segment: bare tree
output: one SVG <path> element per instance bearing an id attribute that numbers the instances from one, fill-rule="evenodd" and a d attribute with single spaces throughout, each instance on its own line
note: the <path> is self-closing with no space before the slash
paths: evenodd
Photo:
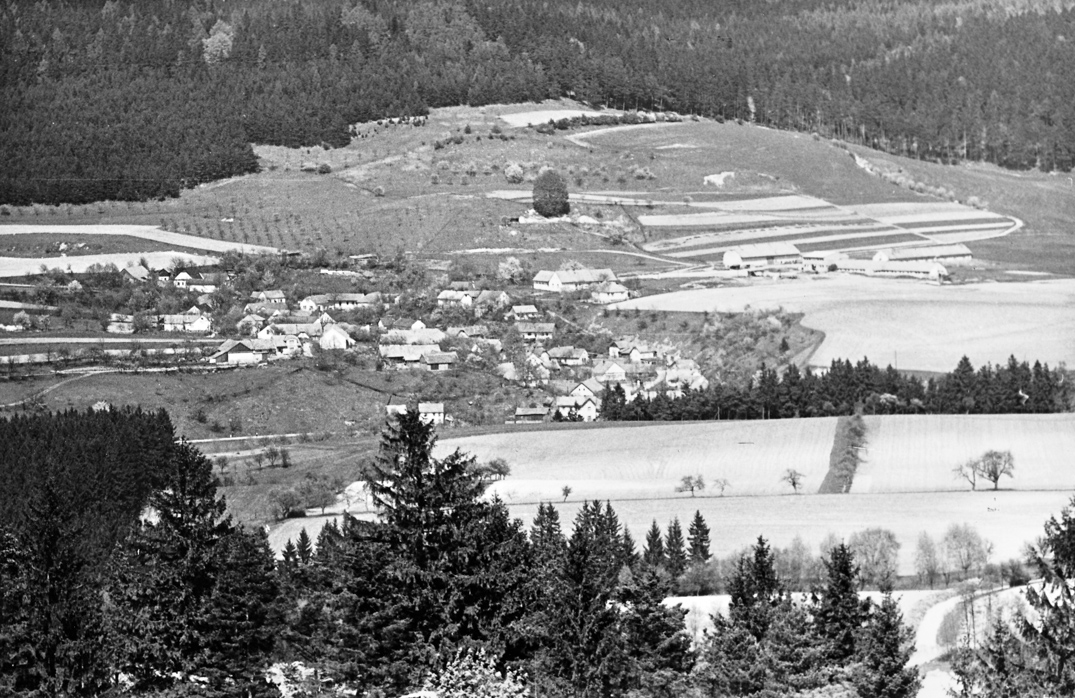
<path id="1" fill-rule="evenodd" d="M 568 485 L 564 485 L 561 491 L 563 498 L 563 500 L 565 503 L 572 492 L 572 488 Z"/>
<path id="2" fill-rule="evenodd" d="M 897 571 L 898 553 L 900 544 L 892 531 L 880 528 L 871 528 L 852 534 L 849 540 L 849 545 L 860 568 L 860 575 L 864 584 L 880 585 L 887 580 L 894 580 Z"/>
<path id="3" fill-rule="evenodd" d="M 977 462 L 977 472 L 983 478 L 994 484 L 994 490 L 999 489 L 999 481 L 1003 476 L 1014 477 L 1014 460 L 1011 451 L 1004 451 L 988 450 Z"/>
<path id="4" fill-rule="evenodd" d="M 922 532 L 917 541 L 914 564 L 916 572 L 920 578 L 928 582 L 931 589 L 933 588 L 935 581 L 941 570 L 941 563 L 935 542 L 927 532 Z"/>
<path id="5" fill-rule="evenodd" d="M 723 497 L 726 489 L 730 487 L 730 483 L 728 479 L 724 478 L 718 478 L 711 483 L 713 488 L 719 491 L 719 496 Z"/>
<path id="6" fill-rule="evenodd" d="M 270 446 L 265 449 L 264 454 L 270 468 L 274 468 L 281 455 L 279 449 L 275 446 Z"/>
<path id="7" fill-rule="evenodd" d="M 798 494 L 799 490 L 802 486 L 803 474 L 797 470 L 788 468 L 780 479 L 792 487 L 795 494 Z"/>
<path id="8" fill-rule="evenodd" d="M 694 497 L 696 490 L 700 491 L 705 489 L 705 483 L 703 478 L 700 474 L 695 476 L 684 476 L 681 481 L 680 485 L 675 488 L 675 492 L 690 492 L 692 497 Z"/>
<path id="9" fill-rule="evenodd" d="M 264 451 L 257 451 L 253 456 L 253 460 L 257 466 L 258 470 L 261 470 L 264 464 L 266 457 Z"/>
<path id="10" fill-rule="evenodd" d="M 992 551 L 992 544 L 987 541 L 968 523 L 951 525 L 946 532 L 942 541 L 944 555 L 951 569 L 960 571 L 964 579 L 973 571 L 977 571 L 984 567 L 987 563 Z"/>
<path id="11" fill-rule="evenodd" d="M 953 469 L 953 473 L 957 479 L 966 479 L 971 486 L 972 490 L 976 490 L 976 483 L 979 471 L 978 461 L 971 459 Z"/>

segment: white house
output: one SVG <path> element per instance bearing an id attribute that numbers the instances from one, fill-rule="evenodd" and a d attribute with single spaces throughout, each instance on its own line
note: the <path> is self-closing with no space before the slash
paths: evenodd
<path id="1" fill-rule="evenodd" d="M 514 305 L 508 315 L 518 321 L 531 321 L 539 319 L 542 315 L 535 305 Z"/>
<path id="2" fill-rule="evenodd" d="M 420 420 L 428 424 L 432 424 L 436 425 L 443 424 L 445 420 L 445 409 L 443 403 L 428 403 L 418 402 L 418 409 Z"/>
<path id="3" fill-rule="evenodd" d="M 591 292 L 591 297 L 594 302 L 600 304 L 607 304 L 617 302 L 625 301 L 629 299 L 629 292 L 627 288 L 616 282 L 608 281 L 594 287 Z"/>
<path id="4" fill-rule="evenodd" d="M 173 314 L 158 315 L 158 321 L 160 328 L 167 332 L 177 332 L 201 334 L 207 333 L 212 329 L 210 317 L 203 315 Z"/>
<path id="5" fill-rule="evenodd" d="M 969 248 L 963 244 L 950 244 L 919 247 L 908 247 L 880 250 L 873 256 L 873 260 L 878 262 L 913 261 L 919 262 L 926 261 L 968 261 L 972 259 L 972 254 Z"/>
<path id="6" fill-rule="evenodd" d="M 525 341 L 547 341 L 553 338 L 555 327 L 555 323 L 542 323 L 516 322 L 515 327 Z"/>
<path id="7" fill-rule="evenodd" d="M 266 303 L 276 305 L 286 305 L 286 296 L 282 290 L 262 290 L 251 293 L 249 300 L 256 303 Z"/>
<path id="8" fill-rule="evenodd" d="M 616 281 L 617 277 L 611 269 L 605 268 L 601 269 L 583 269 L 550 271 L 542 270 L 534 277 L 533 286 L 536 290 L 541 290 L 559 293 L 573 291 L 583 288 L 587 288 L 608 281 Z"/>
<path id="9" fill-rule="evenodd" d="M 349 349 L 355 345 L 355 340 L 342 328 L 335 324 L 331 324 L 323 331 L 319 341 L 320 348 L 323 350 L 345 350 Z"/>
<path id="10" fill-rule="evenodd" d="M 465 291 L 451 290 L 446 289 L 441 291 L 438 295 L 436 300 L 438 307 L 455 307 L 468 308 L 473 305 L 473 297 Z"/>
<path id="11" fill-rule="evenodd" d="M 795 245 L 787 242 L 770 242 L 736 247 L 725 251 L 723 258 L 723 265 L 729 269 L 749 269 L 767 267 L 791 266 L 799 264 L 801 260 L 800 252 Z"/>
<path id="12" fill-rule="evenodd" d="M 837 262 L 838 271 L 862 274 L 869 276 L 902 277 L 924 279 L 935 281 L 940 281 L 948 276 L 946 268 L 938 262 L 903 262 L 897 261 L 881 262 L 870 260 L 855 260 L 850 259 Z"/>
<path id="13" fill-rule="evenodd" d="M 617 360 L 603 360 L 595 363 L 593 370 L 593 378 L 602 384 L 626 382 L 628 374 L 626 367 Z"/>
<path id="14" fill-rule="evenodd" d="M 572 410 L 585 422 L 591 422 L 596 420 L 599 413 L 599 409 L 594 398 L 569 395 L 570 396 L 560 396 L 555 399 L 553 412 L 559 411 L 563 418 L 567 418 Z"/>

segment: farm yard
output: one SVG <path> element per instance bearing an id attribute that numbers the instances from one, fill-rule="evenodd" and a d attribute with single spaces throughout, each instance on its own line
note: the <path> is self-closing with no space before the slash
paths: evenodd
<path id="1" fill-rule="evenodd" d="M 626 310 L 742 312 L 747 306 L 756 309 L 776 309 L 805 313 L 802 324 L 825 333 L 824 341 L 807 363 L 814 367 L 828 367 L 835 358 L 857 360 L 865 357 L 881 365 L 891 364 L 900 369 L 939 372 L 950 371 L 964 354 L 976 364 L 1005 362 L 1011 354 L 1020 360 L 1039 360 L 1055 366 L 1061 362 L 1075 364 L 1075 280 L 1059 279 L 941 286 L 917 281 L 870 278 L 853 275 L 835 275 L 659 294 L 620 303 L 613 307 Z"/>
<path id="2" fill-rule="evenodd" d="M 987 450 L 1011 451 L 1015 465 L 1014 478 L 1003 477 L 999 484 L 1001 489 L 1022 491 L 1060 489 L 1075 490 L 1075 475 L 1070 454 L 1075 454 L 1075 415 L 1064 413 L 1035 415 L 932 415 L 866 416 L 866 449 L 852 486 L 852 493 L 921 492 L 962 491 L 969 489 L 968 482 L 953 475 L 953 468 L 971 459 L 978 458 Z M 983 480 L 977 484 L 978 490 L 992 490 L 992 484 Z"/>

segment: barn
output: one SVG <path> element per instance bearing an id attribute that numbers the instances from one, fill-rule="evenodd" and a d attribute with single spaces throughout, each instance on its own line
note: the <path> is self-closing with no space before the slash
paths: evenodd
<path id="1" fill-rule="evenodd" d="M 724 252 L 723 259 L 724 266 L 729 269 L 749 269 L 798 265 L 801 261 L 801 254 L 796 246 L 787 242 L 770 242 L 732 248 Z"/>
<path id="2" fill-rule="evenodd" d="M 972 259 L 972 253 L 965 244 L 957 244 L 939 245 L 919 247 L 910 247 L 880 250 L 873 257 L 874 261 L 883 262 L 897 261 L 906 262 L 942 261 L 968 261 Z"/>

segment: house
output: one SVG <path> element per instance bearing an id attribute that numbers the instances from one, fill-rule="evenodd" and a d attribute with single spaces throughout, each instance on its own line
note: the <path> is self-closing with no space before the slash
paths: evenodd
<path id="1" fill-rule="evenodd" d="M 266 303 L 276 305 L 286 305 L 286 296 L 282 290 L 262 290 L 251 293 L 249 300 L 253 302 L 262 303 Z"/>
<path id="2" fill-rule="evenodd" d="M 443 424 L 445 420 L 445 411 L 443 403 L 427 403 L 419 402 L 418 405 L 419 418 L 423 423 L 436 425 Z"/>
<path id="3" fill-rule="evenodd" d="M 605 388 L 596 378 L 590 378 L 578 384 L 571 390 L 569 394 L 576 397 L 587 397 L 597 399 L 601 396 Z"/>
<path id="4" fill-rule="evenodd" d="M 286 305 L 261 302 L 250 302 L 243 306 L 243 312 L 247 314 L 257 314 L 265 317 L 269 317 L 275 314 L 286 313 L 287 311 Z"/>
<path id="5" fill-rule="evenodd" d="M 110 333 L 125 334 L 130 334 L 134 333 L 134 316 L 124 314 L 112 313 L 109 317 L 109 321 L 106 327 L 106 332 Z"/>
<path id="6" fill-rule="evenodd" d="M 969 248 L 963 244 L 950 244 L 919 247 L 908 247 L 880 250 L 873 256 L 873 260 L 879 262 L 901 261 L 906 262 L 914 261 L 918 262 L 925 261 L 968 261 L 972 259 L 972 254 Z"/>
<path id="7" fill-rule="evenodd" d="M 278 322 L 275 317 L 272 322 L 261 328 L 256 335 L 260 338 L 270 338 L 275 335 L 293 335 L 300 338 L 304 337 L 308 338 L 321 337 L 325 324 L 320 319 L 304 322 Z M 296 320 L 297 318 L 283 318 L 285 320 L 289 319 Z"/>
<path id="8" fill-rule="evenodd" d="M 516 322 L 515 327 L 523 339 L 527 341 L 546 341 L 552 339 L 555 329 L 555 323 L 546 323 Z"/>
<path id="9" fill-rule="evenodd" d="M 187 288 L 189 282 L 193 281 L 193 277 L 188 272 L 184 270 L 175 275 L 175 276 L 172 280 L 173 285 L 177 288 Z"/>
<path id="10" fill-rule="evenodd" d="M 602 384 L 617 383 L 623 383 L 627 381 L 628 377 L 628 371 L 626 366 L 618 360 L 602 360 L 595 363 L 593 370 L 593 378 Z"/>
<path id="11" fill-rule="evenodd" d="M 608 281 L 594 287 L 591 292 L 591 298 L 595 303 L 602 304 L 607 304 L 629 300 L 629 292 L 627 288 L 616 282 Z"/>
<path id="12" fill-rule="evenodd" d="M 473 325 L 471 326 L 449 326 L 446 331 L 447 336 L 472 339 L 484 339 L 488 337 L 489 333 L 488 327 L 484 325 Z"/>
<path id="13" fill-rule="evenodd" d="M 385 363 L 399 367 L 420 367 L 419 361 L 423 355 L 431 353 L 440 353 L 440 347 L 436 345 L 417 345 L 383 344 L 378 347 L 380 355 Z"/>
<path id="14" fill-rule="evenodd" d="M 468 308 L 473 305 L 473 297 L 465 291 L 451 290 L 446 289 L 441 291 L 438 295 L 436 300 L 438 307 L 453 307 Z"/>
<path id="15" fill-rule="evenodd" d="M 416 331 L 426 329 L 427 325 L 421 320 L 417 320 L 409 318 L 393 318 L 386 316 L 378 320 L 378 326 L 382 331 L 397 330 L 407 330 Z"/>
<path id="16" fill-rule="evenodd" d="M 172 271 L 166 268 L 161 268 L 151 271 L 154 276 L 159 284 L 166 284 L 170 282 L 172 277 Z"/>
<path id="17" fill-rule="evenodd" d="M 491 290 L 481 290 L 474 296 L 473 303 L 475 314 L 479 317 L 488 311 L 492 311 L 499 310 L 508 306 L 511 301 L 510 295 L 503 291 Z"/>
<path id="18" fill-rule="evenodd" d="M 576 366 L 588 364 L 590 360 L 589 354 L 586 349 L 581 347 L 577 348 L 572 346 L 562 346 L 553 348 L 547 351 L 549 358 L 555 360 L 562 366 Z"/>
<path id="19" fill-rule="evenodd" d="M 559 293 L 568 292 L 597 285 L 607 281 L 614 281 L 618 278 L 611 269 L 604 268 L 602 269 L 584 269 L 549 271 L 543 269 L 534 277 L 533 286 L 536 290 L 541 290 Z"/>
<path id="20" fill-rule="evenodd" d="M 434 372 L 450 370 L 458 359 L 456 352 L 441 352 L 432 352 L 422 355 L 419 360 L 421 367 Z"/>
<path id="21" fill-rule="evenodd" d="M 205 315 L 167 314 L 156 317 L 158 324 L 163 331 L 204 334 L 210 332 L 212 328 L 210 318 Z"/>
<path id="22" fill-rule="evenodd" d="M 331 324 L 323 331 L 319 341 L 319 345 L 322 350 L 345 350 L 349 349 L 355 345 L 355 340 L 342 328 L 336 324 Z"/>
<path id="23" fill-rule="evenodd" d="M 846 253 L 829 250 L 829 251 L 820 250 L 802 253 L 802 265 L 804 270 L 818 273 L 827 271 L 831 267 L 838 264 L 841 260 L 849 259 Z"/>
<path id="24" fill-rule="evenodd" d="M 796 246 L 787 242 L 770 242 L 751 245 L 744 245 L 724 251 L 723 264 L 727 269 L 754 269 L 766 267 L 793 266 L 801 263 L 801 254 Z"/>
<path id="25" fill-rule="evenodd" d="M 259 363 L 269 358 L 285 353 L 288 349 L 286 342 L 271 339 L 243 339 L 239 340 L 228 340 L 218 347 L 217 351 L 207 359 L 210 363 L 228 365 L 247 365 Z"/>
<path id="26" fill-rule="evenodd" d="M 382 301 L 380 293 L 375 292 L 370 294 L 354 293 L 316 294 L 303 298 L 299 303 L 300 309 L 306 312 L 323 312 L 328 309 L 345 310 L 350 310 L 362 308 L 370 308 Z"/>
<path id="27" fill-rule="evenodd" d="M 553 413 L 559 412 L 561 416 L 566 419 L 572 411 L 586 422 L 591 422 L 597 419 L 599 412 L 598 406 L 594 398 L 570 395 L 555 397 Z"/>
<path id="28" fill-rule="evenodd" d="M 509 316 L 517 321 L 532 321 L 542 318 L 542 313 L 533 305 L 514 305 L 510 311 Z"/>
<path id="29" fill-rule="evenodd" d="M 547 409 L 543 407 L 517 407 L 515 410 L 513 420 L 514 423 L 539 423 L 544 421 L 548 413 Z"/>

